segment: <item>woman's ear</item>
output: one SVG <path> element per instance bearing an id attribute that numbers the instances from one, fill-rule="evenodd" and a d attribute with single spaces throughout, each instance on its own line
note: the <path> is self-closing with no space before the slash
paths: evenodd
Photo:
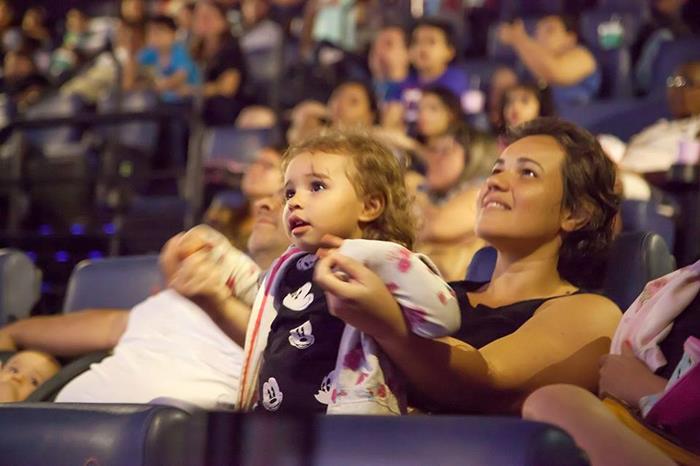
<path id="1" fill-rule="evenodd" d="M 383 212 L 386 204 L 385 200 L 383 196 L 377 195 L 370 195 L 365 197 L 362 210 L 360 214 L 359 221 L 365 223 L 369 223 L 377 219 Z"/>

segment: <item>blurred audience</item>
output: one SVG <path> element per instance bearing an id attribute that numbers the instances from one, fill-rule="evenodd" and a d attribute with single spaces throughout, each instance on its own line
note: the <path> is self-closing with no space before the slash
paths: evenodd
<path id="1" fill-rule="evenodd" d="M 502 133 L 510 129 L 539 117 L 554 116 L 555 112 L 551 98 L 550 92 L 547 87 L 541 87 L 533 83 L 521 83 L 507 89 L 504 93 L 502 99 L 501 121 L 503 122 Z"/>
<path id="2" fill-rule="evenodd" d="M 382 106 L 387 102 L 400 99 L 401 91 L 401 83 L 407 79 L 409 72 L 409 59 L 406 33 L 403 28 L 397 25 L 387 25 L 380 29 L 373 41 L 368 56 L 369 67 L 372 75 L 373 84 L 377 99 Z"/>
<path id="3" fill-rule="evenodd" d="M 368 85 L 360 81 L 347 81 L 335 88 L 328 102 L 328 112 L 333 126 L 337 128 L 349 129 L 358 128 L 370 128 L 376 123 L 378 115 L 378 110 L 376 100 L 374 94 Z"/>
<path id="4" fill-rule="evenodd" d="M 244 59 L 237 40 L 231 33 L 224 7 L 214 1 L 197 1 L 193 18 L 193 36 L 191 44 L 192 55 L 202 71 L 203 88 L 201 92 L 204 99 L 202 115 L 206 125 L 218 125 L 233 124 L 244 103 L 240 95 L 246 80 L 246 71 Z M 198 92 L 194 87 L 187 92 L 194 95 Z"/>
<path id="5" fill-rule="evenodd" d="M 425 89 L 422 94 L 418 107 L 418 115 L 416 127 L 416 133 L 419 141 L 429 147 L 437 142 L 441 138 L 447 134 L 455 131 L 457 127 L 464 125 L 465 116 L 458 98 L 449 89 L 439 86 L 432 86 Z"/>
<path id="6" fill-rule="evenodd" d="M 581 105 L 590 102 L 597 94 L 601 84 L 602 75 L 593 55 L 579 40 L 577 18 L 561 15 L 548 15 L 537 21 L 534 37 L 529 35 L 522 20 L 516 20 L 510 24 L 502 24 L 499 30 L 499 38 L 503 44 L 512 47 L 527 70 L 535 79 L 550 85 L 554 102 L 557 106 L 568 105 Z"/>
<path id="7" fill-rule="evenodd" d="M 278 122 L 276 114 L 272 108 L 259 105 L 254 105 L 243 108 L 236 119 L 235 126 L 242 129 L 268 129 L 277 127 Z"/>
<path id="8" fill-rule="evenodd" d="M 667 102 L 673 118 L 669 121 L 664 119 L 652 125 L 630 139 L 626 152 L 620 163 L 623 168 L 638 173 L 665 172 L 676 162 L 684 145 L 696 142 L 700 139 L 700 60 L 682 64 L 668 80 L 667 85 Z"/>
<path id="9" fill-rule="evenodd" d="M 499 66 L 492 74 L 489 81 L 489 89 L 487 101 L 487 110 L 489 123 L 492 129 L 496 131 L 504 125 L 502 118 L 502 100 L 505 90 L 517 84 L 518 82 L 518 77 L 514 71 L 509 67 L 505 66 Z"/>
<path id="10" fill-rule="evenodd" d="M 46 78 L 39 73 L 33 59 L 32 53 L 26 50 L 20 49 L 21 50 L 11 51 L 5 53 L 3 64 L 3 74 L 0 87 L 1 91 L 18 110 L 23 110 L 30 105 L 38 100 L 48 84 Z"/>
<path id="11" fill-rule="evenodd" d="M 21 26 L 23 37 L 31 39 L 41 44 L 42 48 L 50 48 L 52 44 L 52 35 L 47 24 L 47 14 L 45 9 L 41 7 L 32 7 L 27 9 L 22 19 Z"/>
<path id="12" fill-rule="evenodd" d="M 290 124 L 286 133 L 287 143 L 291 145 L 296 144 L 307 138 L 311 137 L 315 135 L 324 128 L 329 126 L 331 122 L 326 105 L 320 102 L 312 100 L 304 100 L 296 105 L 291 111 L 289 116 Z"/>

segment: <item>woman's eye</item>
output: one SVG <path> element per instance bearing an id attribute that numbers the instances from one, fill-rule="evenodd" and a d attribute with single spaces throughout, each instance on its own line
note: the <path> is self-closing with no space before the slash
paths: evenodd
<path id="1" fill-rule="evenodd" d="M 326 189 L 326 185 L 323 183 L 319 181 L 315 181 L 311 183 L 311 190 L 314 192 L 322 191 Z"/>
<path id="2" fill-rule="evenodd" d="M 288 189 L 284 191 L 284 196 L 285 200 L 288 200 L 295 196 L 295 191 L 291 189 Z"/>
<path id="3" fill-rule="evenodd" d="M 522 169 L 521 173 L 522 173 L 523 176 L 530 177 L 537 177 L 537 175 L 535 171 L 530 169 Z"/>

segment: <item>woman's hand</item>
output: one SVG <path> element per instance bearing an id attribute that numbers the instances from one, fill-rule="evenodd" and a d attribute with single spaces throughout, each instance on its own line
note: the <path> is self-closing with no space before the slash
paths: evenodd
<path id="1" fill-rule="evenodd" d="M 315 283 L 325 290 L 330 314 L 338 317 L 350 325 L 376 338 L 382 338 L 394 335 L 407 333 L 407 327 L 398 304 L 378 275 L 362 264 L 332 249 L 322 251 L 320 259 L 315 269 L 314 278 Z"/>
<path id="2" fill-rule="evenodd" d="M 625 343 L 622 348 L 622 355 L 606 355 L 601 358 L 599 386 L 599 395 L 603 397 L 609 395 L 630 406 L 637 407 L 640 399 L 645 396 L 663 391 L 667 382 L 663 377 L 655 376 L 643 362 L 637 359 L 629 345 Z"/>

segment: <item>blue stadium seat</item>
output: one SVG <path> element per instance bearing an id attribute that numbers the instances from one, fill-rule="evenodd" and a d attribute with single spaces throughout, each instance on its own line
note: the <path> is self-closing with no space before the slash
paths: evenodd
<path id="1" fill-rule="evenodd" d="M 80 98 L 74 95 L 54 95 L 38 102 L 27 109 L 25 117 L 28 119 L 35 119 L 55 117 L 70 117 L 86 109 Z M 48 145 L 60 145 L 80 142 L 81 132 L 79 127 L 75 125 L 64 125 L 52 128 L 26 130 L 29 141 L 35 147 L 44 147 Z"/>
<path id="2" fill-rule="evenodd" d="M 624 312 L 640 293 L 648 282 L 671 272 L 676 269 L 676 261 L 662 237 L 655 233 L 639 231 L 621 233 L 614 241 L 609 252 L 601 292 L 617 304 Z M 495 249 L 491 247 L 486 247 L 476 253 L 468 268 L 466 278 L 468 280 L 483 282 L 490 280 L 496 261 Z"/>
<path id="3" fill-rule="evenodd" d="M 101 127 L 99 131 L 109 137 L 113 137 L 120 146 L 138 150 L 147 155 L 152 155 L 157 146 L 160 127 L 158 122 L 150 120 L 139 120 L 118 125 Z M 97 109 L 99 113 L 109 113 L 116 112 L 118 107 L 122 112 L 145 112 L 155 110 L 158 104 L 158 97 L 155 93 L 148 91 L 134 91 L 121 94 L 121 102 L 117 103 L 117 96 L 113 93 L 98 102 Z"/>
<path id="4" fill-rule="evenodd" d="M 536 465 L 541 466 L 567 465 L 572 466 L 588 464 L 585 457 L 568 434 L 553 426 L 514 418 L 471 416 L 417 416 L 395 417 L 367 416 L 328 416 L 317 419 L 315 445 L 312 465 L 327 466 L 342 464 L 361 464 L 365 466 L 386 465 L 416 466 L 430 464 L 450 465 L 467 464 L 474 466 Z"/>
<path id="5" fill-rule="evenodd" d="M 656 233 L 662 237 L 670 250 L 674 250 L 676 227 L 674 217 L 665 214 L 657 202 L 651 201 L 627 200 L 623 200 L 620 208 L 623 226 L 623 231 L 647 231 Z"/>
<path id="6" fill-rule="evenodd" d="M 559 112 L 561 117 L 569 120 L 587 129 L 595 134 L 612 134 L 626 141 L 631 137 L 662 118 L 670 117 L 665 95 L 661 94 L 654 94 L 641 99 L 630 98 L 593 102 L 583 106 L 567 107 L 561 108 Z"/>
<path id="7" fill-rule="evenodd" d="M 34 265 L 29 257 L 20 250 L 9 249 L 0 249 L 0 326 L 16 320 L 28 317 L 32 309 L 40 298 L 41 282 L 41 273 Z"/>
<path id="8" fill-rule="evenodd" d="M 695 36 L 676 39 L 672 41 L 663 42 L 660 47 L 653 67 L 653 73 L 650 93 L 661 92 L 665 89 L 667 78 L 671 76 L 679 65 L 689 61 L 700 60 L 700 36 Z"/>
<path id="9" fill-rule="evenodd" d="M 267 146 L 277 144 L 278 136 L 276 129 L 241 129 L 231 126 L 222 126 L 208 128 L 203 139 L 202 155 L 205 166 L 224 168 L 234 172 L 241 171 L 256 158 L 259 150 Z"/>
<path id="10" fill-rule="evenodd" d="M 591 50 L 594 55 L 602 74 L 602 81 L 598 96 L 600 98 L 616 98 L 631 97 L 633 88 L 631 77 L 631 60 L 629 48 L 623 47 L 607 50 L 592 47 Z"/>
<path id="11" fill-rule="evenodd" d="M 82 262 L 76 266 L 69 280 L 63 308 L 64 313 L 85 309 L 130 309 L 141 301 L 163 289 L 164 283 L 159 267 L 157 254 L 146 256 L 132 256 L 108 258 L 93 261 L 87 260 Z"/>
<path id="12" fill-rule="evenodd" d="M 0 456 L 3 464 L 17 466 L 33 466 L 41 464 L 50 464 L 54 466 L 73 465 L 119 465 L 142 466 L 171 465 L 200 465 L 203 446 L 199 430 L 206 426 L 198 426 L 191 415 L 174 407 L 147 405 L 73 404 L 35 403 L 0 404 Z"/>

